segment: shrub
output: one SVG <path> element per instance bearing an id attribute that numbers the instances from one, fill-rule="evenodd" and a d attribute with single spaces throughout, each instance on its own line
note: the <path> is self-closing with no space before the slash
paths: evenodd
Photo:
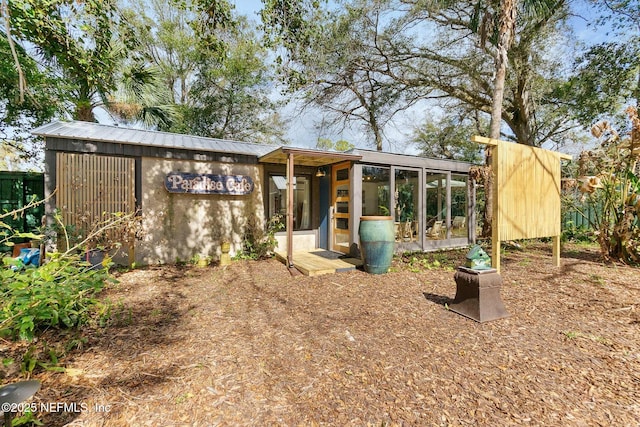
<path id="1" fill-rule="evenodd" d="M 65 241 L 66 252 L 56 252 L 49 254 L 46 261 L 39 267 L 28 266 L 25 268 L 20 260 L 9 257 L 2 258 L 0 264 L 0 337 L 13 339 L 32 340 L 38 332 L 50 328 L 71 328 L 79 326 L 87 322 L 95 310 L 101 306 L 96 296 L 108 282 L 115 282 L 108 273 L 108 269 L 111 265 L 111 259 L 107 256 L 101 266 L 92 266 L 83 260 L 80 254 L 90 241 L 106 232 L 118 229 L 135 220 L 135 214 L 114 214 L 112 219 L 101 222 L 80 241 L 71 243 L 67 227 L 62 223 L 60 215 L 56 213 L 54 218 Z M 10 247 L 15 237 L 42 238 L 43 236 L 15 232 L 3 220 L 8 217 L 21 214 L 27 207 L 18 210 L 0 214 L 0 241 Z"/>
<path id="2" fill-rule="evenodd" d="M 53 253 L 47 263 L 38 268 L 17 269 L 16 261 L 10 258 L 3 258 L 3 267 L 0 271 L 0 298 L 2 302 L 0 313 L 0 336 L 7 338 L 29 340 L 33 339 L 37 332 L 49 328 L 75 327 L 86 323 L 96 305 L 100 304 L 95 295 L 111 280 L 107 269 L 93 267 L 80 259 L 80 255 Z"/>
<path id="3" fill-rule="evenodd" d="M 285 226 L 282 220 L 281 216 L 276 215 L 268 220 L 265 227 L 261 226 L 255 216 L 251 216 L 248 221 L 245 230 L 242 250 L 236 254 L 235 259 L 252 259 L 256 260 L 265 258 L 271 256 L 277 244 L 275 237 L 275 233 L 282 230 Z"/>
<path id="4" fill-rule="evenodd" d="M 615 259 L 627 262 L 640 263 L 640 179 L 637 174 L 638 161 L 640 157 L 640 119 L 635 107 L 628 107 L 627 112 L 631 125 L 631 130 L 628 135 L 621 136 L 606 122 L 597 123 L 592 129 L 592 134 L 601 141 L 600 147 L 593 151 L 584 152 L 580 154 L 578 176 L 575 182 L 573 199 L 578 203 L 588 202 L 592 206 L 596 207 L 596 214 L 589 218 L 590 225 L 594 230 L 603 255 L 606 259 Z"/>
<path id="5" fill-rule="evenodd" d="M 577 227 L 572 221 L 568 221 L 563 228 L 561 238 L 563 242 L 567 241 L 579 243 L 594 243 L 596 240 L 593 230 L 586 226 L 582 225 Z"/>

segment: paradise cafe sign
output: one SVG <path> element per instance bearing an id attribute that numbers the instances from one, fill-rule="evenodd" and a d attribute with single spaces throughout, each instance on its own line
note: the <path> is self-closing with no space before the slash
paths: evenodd
<path id="1" fill-rule="evenodd" d="M 170 172 L 165 179 L 165 188 L 171 193 L 206 194 L 245 195 L 252 193 L 254 188 L 253 180 L 249 176 L 233 175 L 199 174 L 176 172 Z"/>

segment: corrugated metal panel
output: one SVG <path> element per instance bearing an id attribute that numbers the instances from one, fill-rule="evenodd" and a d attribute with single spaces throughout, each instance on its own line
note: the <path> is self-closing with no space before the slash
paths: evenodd
<path id="1" fill-rule="evenodd" d="M 140 129 L 136 129 L 86 122 L 55 122 L 33 129 L 32 134 L 47 137 L 61 137 L 71 139 L 95 141 L 170 148 L 181 148 L 191 150 L 240 154 L 255 156 L 261 156 L 277 148 L 278 146 L 222 140 L 218 139 L 153 131 Z"/>

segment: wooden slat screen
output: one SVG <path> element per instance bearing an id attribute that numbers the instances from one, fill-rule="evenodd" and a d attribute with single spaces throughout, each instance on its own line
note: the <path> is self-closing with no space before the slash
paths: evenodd
<path id="1" fill-rule="evenodd" d="M 65 224 L 74 225 L 85 230 L 97 222 L 104 220 L 111 214 L 117 212 L 130 213 L 135 211 L 135 162 L 134 158 L 128 158 L 71 153 L 57 153 L 56 178 L 57 187 L 56 204 L 62 215 Z"/>
<path id="2" fill-rule="evenodd" d="M 560 235 L 561 215 L 560 190 L 560 182 L 561 174 L 559 153 L 514 143 L 501 142 L 498 146 L 497 194 L 493 196 L 499 210 L 498 224 L 500 240 L 510 240 L 556 236 Z"/>

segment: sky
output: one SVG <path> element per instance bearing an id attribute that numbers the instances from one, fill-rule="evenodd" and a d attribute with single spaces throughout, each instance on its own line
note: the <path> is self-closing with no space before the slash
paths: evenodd
<path id="1" fill-rule="evenodd" d="M 257 20 L 259 20 L 259 11 L 263 5 L 261 0 L 237 0 L 233 3 L 235 3 L 235 10 L 239 13 L 248 16 Z"/>
<path id="2" fill-rule="evenodd" d="M 374 149 L 370 139 L 360 128 L 347 128 L 340 132 L 326 129 L 322 131 L 317 125 L 322 115 L 319 111 L 310 111 L 304 114 L 297 114 L 298 106 L 292 103 L 285 109 L 284 114 L 290 119 L 287 137 L 294 146 L 309 147 L 314 147 L 319 137 L 328 138 L 334 141 L 344 139 L 361 148 Z M 410 154 L 418 154 L 417 148 L 410 146 L 405 146 L 404 142 L 410 140 L 414 125 L 423 121 L 426 113 L 436 111 L 438 107 L 423 103 L 416 106 L 397 119 L 386 131 L 385 150 Z M 574 29 L 577 38 L 587 44 L 599 43 L 607 40 L 607 32 L 589 25 L 597 15 L 587 7 L 587 0 L 574 0 L 573 4 L 576 14 L 570 20 L 570 24 Z M 259 12 L 263 5 L 260 0 L 232 0 L 235 4 L 235 11 L 252 19 L 257 23 L 260 19 Z M 104 111 L 96 111 L 97 120 L 102 123 L 111 124 L 116 122 Z M 562 150 L 573 154 L 578 152 L 585 147 L 580 146 Z M 395 144 L 390 146 L 389 141 Z M 15 165 L 20 168 L 24 165 Z"/>
<path id="3" fill-rule="evenodd" d="M 318 138 L 328 138 L 334 141 L 344 139 L 354 144 L 363 148 L 373 148 L 367 143 L 369 138 L 361 131 L 357 129 L 348 128 L 341 132 L 330 131 L 328 130 L 323 131 L 317 128 L 318 118 L 322 114 L 317 111 L 312 111 L 302 114 L 299 113 L 299 105 L 295 103 L 291 103 L 284 109 L 284 116 L 289 118 L 289 129 L 286 136 L 293 146 L 307 147 L 312 148 L 316 146 Z M 247 16 L 257 22 L 260 21 L 259 13 L 263 6 L 261 0 L 235 0 L 235 11 L 240 14 Z M 397 139 L 396 134 L 393 139 Z"/>
<path id="4" fill-rule="evenodd" d="M 371 139 L 361 130 L 357 128 L 348 128 L 341 132 L 318 129 L 317 124 L 322 112 L 314 111 L 301 115 L 294 114 L 297 109 L 297 105 L 290 105 L 287 109 L 288 115 L 291 116 L 290 129 L 286 137 L 296 146 L 314 147 L 319 136 L 333 140 L 344 139 L 362 148 L 372 148 Z M 417 154 L 417 149 L 411 145 L 405 146 L 404 141 L 410 141 L 415 124 L 423 121 L 426 111 L 431 112 L 438 108 L 425 102 L 417 105 L 409 110 L 402 116 L 395 119 L 395 123 L 391 125 L 386 130 L 385 150 L 401 152 L 408 154 Z M 576 38 L 585 44 L 593 44 L 606 41 L 607 37 L 606 31 L 599 30 L 588 24 L 597 16 L 587 4 L 587 0 L 575 0 L 572 4 L 575 14 L 569 21 L 569 25 L 574 28 Z M 235 5 L 236 12 L 247 16 L 259 22 L 259 12 L 263 5 L 260 0 L 236 0 Z M 389 142 L 394 145 L 389 147 Z"/>
<path id="5" fill-rule="evenodd" d="M 319 137 L 328 138 L 334 141 L 344 139 L 361 148 L 373 148 L 371 138 L 356 125 L 342 130 L 328 129 L 322 129 L 319 125 L 323 113 L 314 109 L 300 115 L 298 104 L 292 103 L 285 108 L 283 114 L 289 121 L 289 129 L 286 136 L 293 146 L 314 147 Z M 415 106 L 397 118 L 385 131 L 385 151 L 402 152 L 408 154 L 418 154 L 417 148 L 405 142 L 410 141 L 415 124 L 423 121 L 426 113 L 432 114 L 440 107 L 424 102 Z M 606 40 L 606 32 L 597 30 L 587 24 L 595 17 L 586 6 L 586 0 L 575 0 L 573 4 L 577 14 L 570 19 L 570 25 L 575 29 L 576 37 L 586 44 L 598 43 Z M 235 12 L 247 16 L 257 23 L 260 21 L 259 12 L 263 5 L 260 0 L 235 0 Z M 112 122 L 104 113 L 98 115 L 99 121 Z M 275 92 L 274 97 L 279 96 Z"/>

